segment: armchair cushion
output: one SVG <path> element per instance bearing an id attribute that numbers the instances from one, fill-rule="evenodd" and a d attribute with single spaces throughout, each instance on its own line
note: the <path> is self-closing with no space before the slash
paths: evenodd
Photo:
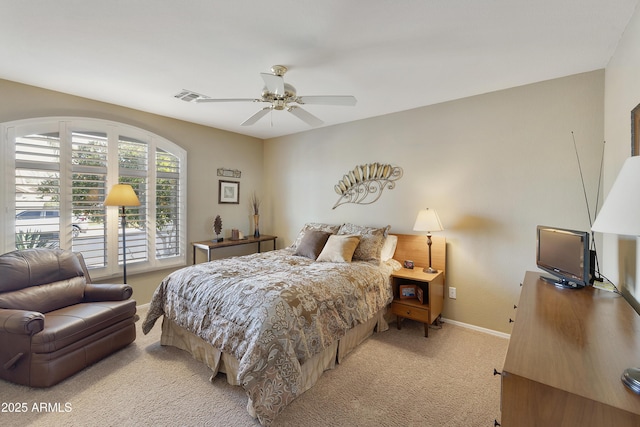
<path id="1" fill-rule="evenodd" d="M 83 268 L 76 254 L 70 251 L 60 250 L 28 249 L 4 254 L 0 258 L 0 269 L 2 276 L 0 283 L 0 292 L 5 292 L 27 288 L 32 286 L 57 282 L 75 277 L 84 276 Z"/>
<path id="2" fill-rule="evenodd" d="M 51 353 L 62 349 L 87 337 L 97 334 L 101 331 L 128 319 L 132 319 L 136 312 L 136 303 L 133 299 L 125 302 L 114 301 L 80 304 L 63 308 L 45 314 L 44 330 L 33 337 L 31 347 L 33 353 Z"/>
<path id="3" fill-rule="evenodd" d="M 39 311 L 37 312 L 45 313 L 82 302 L 84 297 L 85 283 L 84 277 L 74 277 L 74 278 L 37 286 L 33 286 L 26 288 L 0 294 L 0 308 Z"/>

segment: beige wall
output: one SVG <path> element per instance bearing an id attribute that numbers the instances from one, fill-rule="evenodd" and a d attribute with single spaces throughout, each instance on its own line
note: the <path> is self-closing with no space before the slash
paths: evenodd
<path id="1" fill-rule="evenodd" d="M 381 226 L 391 224 L 392 232 L 416 234 L 412 229 L 418 210 L 427 207 L 436 209 L 446 231 L 438 233 L 448 240 L 448 286 L 457 287 L 457 300 L 446 299 L 444 317 L 501 332 L 510 332 L 509 318 L 514 316 L 513 304 L 517 302 L 524 271 L 535 269 L 535 227 L 539 224 L 584 230 L 590 229 L 572 136 L 574 132 L 591 206 L 595 203 L 603 137 L 604 71 L 600 70 L 380 117 L 264 141 L 265 189 L 271 196 L 265 211 L 270 229 L 281 237 L 279 245 L 290 244 L 304 222 L 313 221 Z M 346 204 L 331 210 L 339 196 L 332 189 L 339 179 L 356 165 L 370 162 L 389 163 L 403 167 L 404 175 L 393 190 L 385 190 L 380 199 L 372 205 Z"/>
<path id="2" fill-rule="evenodd" d="M 630 113 L 640 102 L 640 51 L 637 46 L 640 41 L 640 12 L 636 11 L 619 42 L 615 53 L 606 68 L 605 90 L 605 136 L 607 149 L 605 154 L 604 183 L 605 193 L 609 190 L 626 158 L 631 155 L 631 140 Z M 634 296 L 636 300 L 640 300 L 640 290 L 638 272 L 638 258 L 637 239 L 622 236 L 604 235 L 601 256 L 605 275 L 615 283 L 625 288 Z M 636 187 L 628 191 L 640 191 Z"/>
<path id="3" fill-rule="evenodd" d="M 188 219 L 187 242 L 213 238 L 211 226 L 214 216 L 221 215 L 225 232 L 235 227 L 247 233 L 250 229 L 249 196 L 254 190 L 260 192 L 263 167 L 262 140 L 126 108 L 3 80 L 0 80 L 0 123 L 37 117 L 62 116 L 89 117 L 125 123 L 157 134 L 179 145 L 187 151 Z M 242 171 L 240 190 L 241 205 L 221 205 L 217 204 L 218 178 L 215 171 L 219 167 L 238 169 Z M 152 293 L 166 272 L 158 272 L 153 274 L 129 276 L 128 281 L 134 288 L 135 298 L 141 303 L 148 302 Z M 191 249 L 190 244 L 187 249 L 187 259 L 191 262 Z"/>

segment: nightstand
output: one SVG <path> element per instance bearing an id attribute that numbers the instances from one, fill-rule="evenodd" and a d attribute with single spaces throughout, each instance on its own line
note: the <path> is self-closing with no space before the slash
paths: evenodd
<path id="1" fill-rule="evenodd" d="M 401 330 L 401 323 L 404 318 L 415 320 L 424 323 L 424 336 L 428 338 L 428 330 L 430 325 L 437 321 L 442 311 L 444 300 L 444 276 L 442 271 L 435 273 L 428 273 L 424 272 L 422 267 L 417 267 L 413 269 L 404 268 L 394 272 L 391 276 L 394 298 L 391 305 L 391 312 L 397 316 L 397 328 Z M 420 302 L 418 298 L 405 297 L 412 294 L 412 289 L 416 289 L 416 295 L 421 290 L 423 302 Z M 405 296 L 403 299 L 401 291 L 403 291 Z"/>

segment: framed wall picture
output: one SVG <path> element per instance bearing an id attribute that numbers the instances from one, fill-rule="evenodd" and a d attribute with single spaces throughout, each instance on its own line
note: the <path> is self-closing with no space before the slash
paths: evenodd
<path id="1" fill-rule="evenodd" d="M 219 180 L 219 196 L 218 203 L 223 204 L 223 203 L 230 204 L 239 204 L 239 191 L 240 183 L 236 181 L 231 181 Z"/>

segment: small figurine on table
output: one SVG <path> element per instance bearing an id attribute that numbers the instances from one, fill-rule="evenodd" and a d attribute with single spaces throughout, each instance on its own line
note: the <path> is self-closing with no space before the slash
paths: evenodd
<path id="1" fill-rule="evenodd" d="M 217 215 L 214 221 L 213 225 L 213 229 L 216 235 L 216 238 L 211 241 L 217 242 L 221 242 L 225 239 L 219 236 L 222 230 L 222 221 L 220 215 Z"/>

